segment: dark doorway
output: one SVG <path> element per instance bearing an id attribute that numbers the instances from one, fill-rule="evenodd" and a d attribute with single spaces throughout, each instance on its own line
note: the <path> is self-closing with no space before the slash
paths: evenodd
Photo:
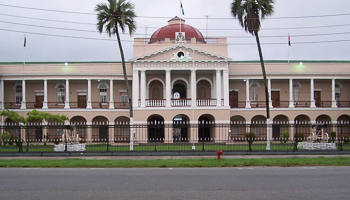
<path id="1" fill-rule="evenodd" d="M 236 91 L 230 91 L 229 96 L 229 103 L 231 108 L 238 108 L 238 92 Z"/>
<path id="2" fill-rule="evenodd" d="M 180 94 L 180 98 L 182 99 L 187 98 L 186 92 L 186 88 L 183 84 L 179 83 L 178 83 L 173 86 L 173 90 L 172 91 L 174 95 L 176 92 Z"/>
<path id="3" fill-rule="evenodd" d="M 315 103 L 316 107 L 321 107 L 321 91 L 314 91 L 314 95 Z"/>
<path id="4" fill-rule="evenodd" d="M 198 122 L 198 140 L 201 141 L 211 141 L 211 130 L 214 126 L 214 124 L 212 120 L 211 120 L 206 116 L 200 116 Z"/>
<path id="5" fill-rule="evenodd" d="M 100 126 L 99 127 L 99 139 L 103 141 L 104 141 L 108 139 L 108 126 L 102 126 L 104 125 Z"/>
<path id="6" fill-rule="evenodd" d="M 271 91 L 272 106 L 275 107 L 280 107 L 280 91 Z"/>
<path id="7" fill-rule="evenodd" d="M 86 108 L 87 106 L 86 99 L 86 95 L 78 95 L 78 108 Z"/>
<path id="8" fill-rule="evenodd" d="M 272 125 L 272 135 L 273 139 L 279 139 L 280 137 L 280 125 Z"/>
<path id="9" fill-rule="evenodd" d="M 42 127 L 36 127 L 35 130 L 35 139 L 38 141 L 42 141 L 42 134 L 43 130 L 42 132 Z"/>
<path id="10" fill-rule="evenodd" d="M 43 106 L 44 96 L 39 95 L 41 96 L 36 96 L 36 100 L 35 103 L 34 108 L 42 108 Z"/>
<path id="11" fill-rule="evenodd" d="M 162 117 L 158 116 L 154 116 L 150 118 L 148 122 L 148 138 L 150 142 L 164 142 L 164 120 Z"/>
<path id="12" fill-rule="evenodd" d="M 173 141 L 176 142 L 187 142 L 188 140 L 188 136 L 189 120 L 186 116 L 182 115 L 176 115 L 173 119 Z"/>

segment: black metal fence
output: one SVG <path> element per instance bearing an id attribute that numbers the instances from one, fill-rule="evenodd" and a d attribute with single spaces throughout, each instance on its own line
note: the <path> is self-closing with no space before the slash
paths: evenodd
<path id="1" fill-rule="evenodd" d="M 100 123 L 91 125 L 81 124 L 71 124 L 67 125 L 57 124 L 29 124 L 25 125 L 13 124 L 8 124 L 1 127 L 1 140 L 0 153 L 33 152 L 128 152 L 207 152 L 220 150 L 225 152 L 243 151 L 247 152 L 252 151 L 278 151 L 282 152 L 309 151 L 317 150 L 324 151 L 350 151 L 350 123 L 344 123 L 333 124 L 321 123 L 314 124 L 306 123 L 298 123 L 293 124 L 283 123 L 275 123 L 267 126 L 264 122 L 260 122 L 249 124 L 241 123 L 221 124 L 217 124 L 210 122 L 201 122 L 194 124 L 187 122 L 175 122 L 168 124 L 161 122 L 156 122 L 145 124 L 132 125 L 126 124 L 112 124 L 114 125 Z M 267 137 L 268 128 L 271 136 Z"/>

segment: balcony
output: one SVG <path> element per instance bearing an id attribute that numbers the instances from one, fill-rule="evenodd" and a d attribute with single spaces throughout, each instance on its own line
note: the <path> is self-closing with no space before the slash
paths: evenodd
<path id="1" fill-rule="evenodd" d="M 87 102 L 81 102 L 71 101 L 69 104 L 70 109 L 86 109 L 87 105 Z M 109 109 L 109 102 L 92 102 L 90 106 L 94 109 Z M 48 102 L 48 109 L 64 109 L 65 107 L 65 103 L 63 102 Z M 20 109 L 22 105 L 15 102 L 5 102 L 4 105 L 5 109 Z M 129 107 L 130 107 L 128 102 L 114 102 L 114 109 L 129 109 Z M 26 102 L 26 109 L 42 109 L 42 105 L 43 104 L 39 105 L 35 102 Z"/>

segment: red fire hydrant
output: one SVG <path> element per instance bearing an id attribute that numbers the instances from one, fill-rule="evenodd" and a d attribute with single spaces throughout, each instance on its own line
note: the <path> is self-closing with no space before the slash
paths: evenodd
<path id="1" fill-rule="evenodd" d="M 223 151 L 218 151 L 216 152 L 217 154 L 217 159 L 221 159 L 221 153 L 222 155 Z"/>

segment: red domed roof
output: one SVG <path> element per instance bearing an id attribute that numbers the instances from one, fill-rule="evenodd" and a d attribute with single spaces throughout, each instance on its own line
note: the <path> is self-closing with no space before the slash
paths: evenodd
<path id="1" fill-rule="evenodd" d="M 185 34 L 186 40 L 190 40 L 190 39 L 195 37 L 198 43 L 199 42 L 205 43 L 204 37 L 203 36 L 201 32 L 197 29 L 191 26 L 185 24 L 185 20 L 176 17 L 168 21 L 169 25 L 163 27 L 154 32 L 151 37 L 149 43 L 160 42 L 158 41 L 163 41 L 166 39 L 164 38 L 169 38 L 172 40 L 176 39 L 175 38 L 175 34 L 176 32 L 180 32 L 180 19 L 181 21 L 181 32 L 185 32 Z"/>

